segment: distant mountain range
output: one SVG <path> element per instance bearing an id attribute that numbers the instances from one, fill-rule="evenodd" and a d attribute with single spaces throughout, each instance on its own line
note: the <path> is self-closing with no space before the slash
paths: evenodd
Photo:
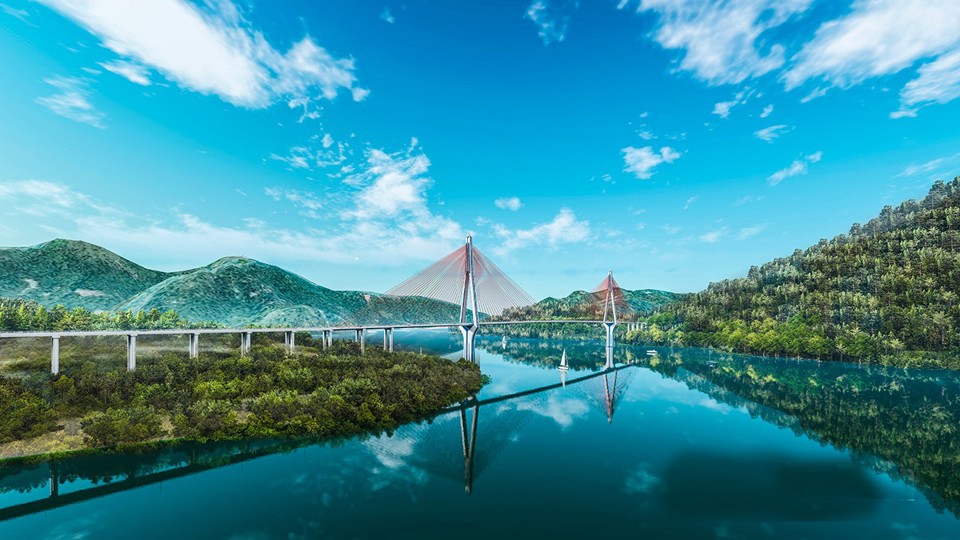
<path id="1" fill-rule="evenodd" d="M 199 268 L 176 272 L 164 272 L 148 269 L 99 246 L 81 241 L 57 239 L 36 246 L 0 248 L 0 297 L 33 300 L 48 307 L 60 304 L 68 308 L 82 307 L 92 311 L 171 309 L 190 321 L 209 321 L 230 326 L 262 325 L 267 326 L 302 325 L 455 322 L 459 316 L 459 305 L 420 297 L 398 297 L 363 291 L 337 291 L 320 286 L 281 268 L 243 257 L 226 257 Z M 576 316 L 579 302 L 588 300 L 589 293 L 578 291 L 563 299 L 547 298 L 534 305 L 537 313 L 547 310 L 554 316 Z M 626 300 L 639 311 L 648 312 L 678 296 L 664 291 L 624 291 Z"/>
<path id="2" fill-rule="evenodd" d="M 315 284 L 281 268 L 243 257 L 225 257 L 203 267 L 177 272 L 163 272 L 147 269 L 106 249 L 86 242 L 57 239 L 35 246 L 19 248 L 0 248 L 0 297 L 34 300 L 48 307 L 61 304 L 69 308 L 81 307 L 91 310 L 173 310 L 190 321 L 210 321 L 229 326 L 262 325 L 321 325 L 342 323 L 417 322 L 454 322 L 459 315 L 459 306 L 426 298 L 394 297 L 363 291 L 336 291 Z"/>

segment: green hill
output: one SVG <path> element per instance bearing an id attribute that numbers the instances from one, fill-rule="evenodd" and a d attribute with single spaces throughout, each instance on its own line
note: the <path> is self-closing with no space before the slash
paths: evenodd
<path id="1" fill-rule="evenodd" d="M 225 257 L 207 266 L 180 272 L 167 273 L 146 269 L 103 248 L 84 242 L 59 239 L 32 247 L 0 249 L 0 297 L 33 300 L 49 308 L 60 304 L 69 308 L 82 307 L 92 311 L 115 310 L 129 311 L 172 310 L 189 321 L 209 321 L 228 326 L 289 326 L 394 322 L 398 323 L 451 322 L 459 315 L 459 308 L 448 303 L 422 298 L 402 298 L 357 291 L 336 291 L 315 284 L 281 268 L 243 257 Z"/>
<path id="2" fill-rule="evenodd" d="M 843 359 L 876 359 L 899 364 L 958 365 L 956 352 L 960 345 L 960 190 L 960 177 L 948 183 L 937 181 L 922 201 L 907 201 L 896 208 L 886 206 L 877 217 L 863 225 L 855 224 L 847 233 L 751 269 L 744 278 L 721 281 L 666 308 L 664 313 L 649 319 L 650 326 L 630 336 L 637 341 L 709 346 L 752 353 Z"/>
<path id="3" fill-rule="evenodd" d="M 556 298 L 548 297 L 530 306 L 509 310 L 500 318 L 510 320 L 583 319 L 602 319 L 603 303 L 604 298 L 603 293 L 593 293 L 580 290 L 574 292 L 563 298 Z M 630 291 L 621 289 L 624 295 L 624 299 L 632 312 L 623 314 L 628 319 L 641 315 L 649 315 L 682 296 L 676 293 L 650 289 Z"/>
<path id="4" fill-rule="evenodd" d="M 103 248 L 86 242 L 57 239 L 52 241 L 29 247 L 0 248 L 0 297 L 34 300 L 49 307 L 61 304 L 68 308 L 83 307 L 92 311 L 113 309 L 131 296 L 174 275 L 144 268 Z"/>

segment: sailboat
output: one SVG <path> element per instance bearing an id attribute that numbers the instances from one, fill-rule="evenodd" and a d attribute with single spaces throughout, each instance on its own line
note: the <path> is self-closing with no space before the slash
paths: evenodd
<path id="1" fill-rule="evenodd" d="M 564 349 L 561 357 L 560 364 L 558 368 L 561 374 L 561 383 L 565 389 L 566 383 L 566 375 L 569 369 L 568 364 L 566 358 L 566 350 Z"/>

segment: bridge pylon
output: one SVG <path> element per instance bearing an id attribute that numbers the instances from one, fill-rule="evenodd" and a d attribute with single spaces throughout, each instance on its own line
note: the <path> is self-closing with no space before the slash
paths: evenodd
<path id="1" fill-rule="evenodd" d="M 474 255 L 472 236 L 466 236 L 465 250 L 466 256 L 464 261 L 465 265 L 459 324 L 464 341 L 463 357 L 468 361 L 475 362 L 475 340 L 479 324 L 479 314 L 477 294 L 476 289 Z M 468 311 L 472 311 L 472 316 L 468 322 Z"/>
<path id="2" fill-rule="evenodd" d="M 617 324 L 617 320 L 616 295 L 619 291 L 619 287 L 613 277 L 612 270 L 608 270 L 608 275 L 598 288 L 604 290 L 603 325 L 606 331 L 606 358 L 605 369 L 610 369 L 614 367 L 613 350 L 615 343 L 614 331 Z"/>

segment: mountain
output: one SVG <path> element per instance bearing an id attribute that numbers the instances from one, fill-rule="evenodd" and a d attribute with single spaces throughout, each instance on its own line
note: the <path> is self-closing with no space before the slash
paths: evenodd
<path id="1" fill-rule="evenodd" d="M 602 319 L 604 293 L 593 293 L 580 290 L 574 292 L 563 298 L 556 298 L 548 297 L 530 306 L 509 310 L 503 314 L 503 319 L 523 320 L 568 319 Z M 623 298 L 632 313 L 624 313 L 628 319 L 639 315 L 650 315 L 665 305 L 675 301 L 683 295 L 665 291 L 648 289 L 631 291 L 620 289 L 623 294 Z"/>
<path id="2" fill-rule="evenodd" d="M 131 296 L 160 282 L 175 274 L 151 270 L 138 265 L 103 248 L 86 242 L 58 239 L 30 247 L 0 248 L 0 297 L 34 300 L 47 306 L 61 304 L 69 308 L 83 307 L 92 311 L 113 309 Z"/>
<path id="3" fill-rule="evenodd" d="M 924 199 L 907 201 L 896 208 L 886 206 L 877 217 L 862 225 L 854 224 L 848 233 L 750 269 L 746 277 L 718 282 L 665 308 L 664 313 L 648 319 L 649 326 L 630 337 L 639 341 L 708 346 L 755 353 L 842 359 L 872 359 L 901 364 L 960 365 L 955 353 L 960 347 L 960 176 L 948 183 L 937 181 Z"/>
<path id="4" fill-rule="evenodd" d="M 169 273 L 146 269 L 103 248 L 84 242 L 58 239 L 40 245 L 22 248 L 0 248 L 0 297 L 34 300 L 48 307 L 61 304 L 69 308 L 83 307 L 92 311 L 111 310 L 149 311 L 155 308 L 161 311 L 173 310 L 190 321 L 210 321 L 229 326 L 261 325 L 266 326 L 323 325 L 340 323 L 369 324 L 388 322 L 454 322 L 459 315 L 459 307 L 448 303 L 422 298 L 393 297 L 361 291 L 336 291 L 315 284 L 281 268 L 243 257 L 227 257 L 196 269 Z"/>

